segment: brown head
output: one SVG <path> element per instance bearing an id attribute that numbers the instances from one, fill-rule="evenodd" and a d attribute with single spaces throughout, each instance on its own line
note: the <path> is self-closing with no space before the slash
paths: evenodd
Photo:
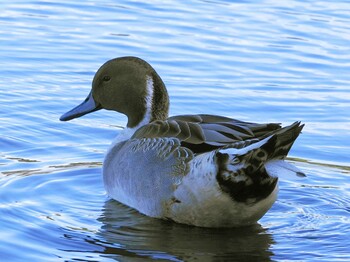
<path id="1" fill-rule="evenodd" d="M 137 126 L 142 122 L 146 121 L 150 122 L 156 120 L 163 120 L 168 117 L 169 101 L 167 91 L 163 82 L 157 73 L 148 63 L 141 59 L 136 57 L 123 57 L 114 59 L 108 61 L 99 68 L 94 77 L 92 84 L 92 89 L 89 95 L 83 103 L 63 115 L 59 120 L 67 121 L 72 119 L 103 108 L 109 110 L 113 110 L 125 114 L 128 118 L 128 122 L 127 126 L 131 128 Z"/>

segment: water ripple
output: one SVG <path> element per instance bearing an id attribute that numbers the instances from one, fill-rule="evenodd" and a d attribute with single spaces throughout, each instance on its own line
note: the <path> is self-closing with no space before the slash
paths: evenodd
<path id="1" fill-rule="evenodd" d="M 286 260 L 348 261 L 350 257 L 348 249 L 350 188 L 349 183 L 350 85 L 349 4 L 345 1 L 226 1 L 222 0 L 181 2 L 100 1 L 20 1 L 4 2 L 0 18 L 1 61 L 0 106 L 0 222 L 2 233 L 0 253 L 3 260 L 64 261 L 78 260 L 89 261 L 154 259 L 173 261 L 223 261 L 232 259 L 265 261 Z M 224 115 L 249 121 L 290 123 L 299 120 L 307 124 L 291 151 L 290 160 L 308 175 L 304 178 L 281 178 L 279 200 L 256 227 L 227 230 L 213 230 L 188 227 L 145 217 L 126 207 L 108 199 L 102 186 L 101 165 L 108 145 L 126 122 L 125 116 L 102 111 L 68 123 L 59 122 L 60 115 L 82 101 L 88 93 L 94 73 L 101 64 L 116 56 L 137 55 L 150 62 L 162 77 L 169 90 L 172 114 L 207 113 Z"/>

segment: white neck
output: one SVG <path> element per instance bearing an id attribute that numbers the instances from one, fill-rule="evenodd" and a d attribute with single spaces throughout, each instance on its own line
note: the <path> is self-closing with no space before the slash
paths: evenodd
<path id="1" fill-rule="evenodd" d="M 144 125 L 148 124 L 150 121 L 152 117 L 152 103 L 153 99 L 154 85 L 152 77 L 147 75 L 146 78 L 146 95 L 145 99 L 146 105 L 146 111 L 142 121 L 135 127 L 137 129 Z"/>

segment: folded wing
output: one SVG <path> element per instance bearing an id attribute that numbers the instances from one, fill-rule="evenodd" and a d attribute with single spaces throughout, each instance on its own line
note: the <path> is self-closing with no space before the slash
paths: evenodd
<path id="1" fill-rule="evenodd" d="M 275 131 L 282 127 L 278 124 L 274 123 L 262 124 L 253 123 L 241 121 L 225 117 L 213 115 L 181 115 L 177 116 L 171 117 L 164 121 L 155 121 L 144 126 L 137 130 L 133 136 L 133 138 L 146 138 L 169 137 L 179 138 L 181 145 L 191 150 L 195 153 L 203 153 L 217 148 L 221 148 L 230 145 L 231 148 L 234 143 L 237 148 L 246 146 L 250 144 L 258 141 L 270 135 Z"/>

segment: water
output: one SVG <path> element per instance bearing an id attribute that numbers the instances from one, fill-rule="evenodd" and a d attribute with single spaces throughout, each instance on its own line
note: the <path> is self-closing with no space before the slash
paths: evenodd
<path id="1" fill-rule="evenodd" d="M 350 257 L 350 123 L 350 4 L 346 1 L 237 1 L 233 4 L 229 1 L 153 1 L 149 3 L 138 1 L 77 1 L 2 1 L 0 16 L 0 135 L 0 256 L 2 261 L 135 261 L 151 260 L 170 261 L 239 261 L 253 259 L 257 261 L 348 261 Z M 290 123 L 297 120 L 306 123 L 303 133 L 298 139 L 290 154 L 290 160 L 308 175 L 302 179 L 281 179 L 279 199 L 268 213 L 253 227 L 234 229 L 208 229 L 189 227 L 146 217 L 108 198 L 105 193 L 101 177 L 101 164 L 108 145 L 125 123 L 126 117 L 107 111 L 100 111 L 67 123 L 59 122 L 59 116 L 82 101 L 89 92 L 93 75 L 100 65 L 111 58 L 127 55 L 139 56 L 151 63 L 162 77 L 168 88 L 171 99 L 171 114 L 198 113 L 218 114 L 249 121 Z"/>

